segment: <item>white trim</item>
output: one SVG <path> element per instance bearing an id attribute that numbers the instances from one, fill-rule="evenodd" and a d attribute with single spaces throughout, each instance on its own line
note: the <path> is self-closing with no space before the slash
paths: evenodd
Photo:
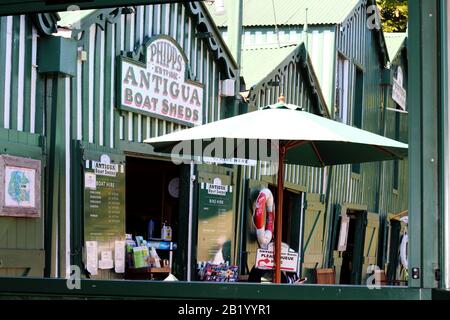
<path id="1" fill-rule="evenodd" d="M 187 46 L 187 50 L 186 52 L 188 56 L 188 60 L 189 59 L 191 60 L 190 62 L 192 65 L 192 59 L 191 59 L 192 55 L 191 50 L 191 33 L 192 27 L 191 23 L 191 19 L 189 16 L 188 21 L 188 29 L 189 29 L 187 33 L 188 35 Z"/>
<path id="2" fill-rule="evenodd" d="M 124 118 L 121 114 L 119 117 L 119 138 L 120 140 L 124 140 Z"/>
<path id="3" fill-rule="evenodd" d="M 25 63 L 25 15 L 21 15 L 20 18 L 19 44 L 18 71 L 18 78 L 17 107 L 17 131 L 23 131 L 24 119 L 24 75 L 25 69 L 24 71 Z"/>
<path id="4" fill-rule="evenodd" d="M 32 42 L 31 57 L 32 61 L 31 68 L 31 74 L 30 97 L 30 133 L 35 133 L 36 113 L 36 93 L 37 71 L 37 32 L 36 28 L 32 25 Z"/>
<path id="5" fill-rule="evenodd" d="M 98 127 L 99 133 L 99 145 L 103 146 L 104 144 L 104 107 L 104 94 L 105 96 L 104 87 L 104 70 L 105 48 L 105 32 L 100 30 L 100 63 L 99 96 L 99 129 Z"/>
<path id="6" fill-rule="evenodd" d="M 115 76 L 115 35 L 116 26 L 117 25 L 113 24 L 111 26 L 113 35 L 111 39 L 112 39 L 111 48 L 112 53 L 111 54 L 111 77 L 110 108 L 110 148 L 114 149 L 114 113 L 115 107 L 114 103 L 115 91 L 115 80 L 114 82 Z"/>
<path id="7" fill-rule="evenodd" d="M 158 4 L 156 7 L 157 14 L 156 29 L 156 33 L 154 34 L 160 34 L 161 32 L 161 4 Z"/>
<path id="8" fill-rule="evenodd" d="M 192 245 L 192 232 L 193 210 L 193 200 L 194 202 L 193 196 L 194 182 L 192 178 L 193 178 L 194 174 L 194 163 L 195 162 L 191 161 L 190 166 L 190 175 L 189 180 L 190 178 L 189 197 L 189 207 L 188 228 L 188 238 L 187 259 L 187 281 L 191 281 L 191 265 Z"/>
<path id="9" fill-rule="evenodd" d="M 89 75 L 88 80 L 89 78 L 88 101 L 88 142 L 93 144 L 94 140 L 94 68 L 95 58 L 94 60 L 95 46 L 96 24 L 93 24 L 90 28 L 89 37 L 90 35 L 89 42 Z"/>
<path id="10" fill-rule="evenodd" d="M 148 27 L 149 32 L 148 36 L 151 37 L 153 34 L 153 10 L 154 6 L 152 4 L 151 6 L 147 6 L 147 15 L 148 17 L 147 22 L 149 25 L 149 29 Z"/>
<path id="11" fill-rule="evenodd" d="M 205 76 L 202 75 L 202 81 L 205 85 L 206 97 L 204 98 L 205 104 L 205 116 L 204 114 L 205 119 L 205 123 L 209 123 L 209 111 L 211 107 L 210 104 L 210 81 L 209 64 L 210 66 L 209 52 L 210 51 L 206 50 L 206 69 Z M 203 41 L 202 43 L 202 50 L 203 52 Z M 202 52 L 202 57 L 203 57 L 203 53 Z M 203 63 L 202 61 L 202 65 L 203 67 Z"/>
<path id="12" fill-rule="evenodd" d="M 170 3 L 166 3 L 165 6 L 165 25 L 164 34 L 171 36 L 170 35 Z"/>
<path id="13" fill-rule="evenodd" d="M 130 17 L 130 36 L 129 51 L 134 51 L 135 37 L 135 14 L 131 14 Z"/>
<path id="14" fill-rule="evenodd" d="M 218 92 L 219 90 L 218 98 L 217 115 L 217 120 L 221 120 L 221 110 L 222 98 L 220 94 L 221 92 L 220 84 L 221 74 L 219 70 L 218 75 L 219 83 L 219 87 Z"/>
<path id="15" fill-rule="evenodd" d="M 12 37 L 13 17 L 8 15 L 7 20 L 6 40 L 5 53 L 6 58 L 5 65 L 5 75 L 4 98 L 4 128 L 9 130 L 10 126 L 10 110 L 11 92 L 10 94 L 11 86 L 11 76 L 12 54 Z"/>
<path id="16" fill-rule="evenodd" d="M 121 51 L 124 51 L 125 49 L 125 16 L 126 15 L 122 14 L 120 20 L 121 18 L 121 22 L 120 39 L 120 45 Z"/>
<path id="17" fill-rule="evenodd" d="M 140 18 L 140 30 L 139 37 L 140 42 L 141 46 L 143 44 L 144 34 L 144 13 L 145 7 L 140 7 L 140 12 L 139 10 Z"/>
<path id="18" fill-rule="evenodd" d="M 216 72 L 214 58 L 212 61 L 212 75 L 213 79 L 212 84 L 212 89 L 211 96 L 213 100 L 212 105 L 212 114 L 211 119 L 212 121 L 216 121 L 216 114 L 217 106 L 215 98 L 216 96 L 215 87 L 216 89 L 216 84 L 217 82 L 215 81 L 216 77 Z M 219 99 L 220 98 L 217 94 L 217 98 Z M 209 57 L 209 52 L 208 55 Z"/>
<path id="19" fill-rule="evenodd" d="M 180 36 L 179 43 L 182 48 L 184 49 L 184 35 L 185 17 L 185 8 L 183 4 L 181 7 L 181 19 Z"/>
<path id="20" fill-rule="evenodd" d="M 82 63 L 81 59 L 77 59 L 77 112 L 77 140 L 82 140 Z M 83 47 L 79 47 L 78 50 L 79 52 L 83 50 Z"/>
<path id="21" fill-rule="evenodd" d="M 133 114 L 132 112 L 128 112 L 128 141 L 133 141 Z"/>
<path id="22" fill-rule="evenodd" d="M 173 25 L 173 31 L 172 36 L 175 40 L 178 44 L 179 42 L 177 38 L 177 34 L 178 28 L 177 29 L 178 23 L 178 3 L 175 3 L 174 6 L 173 15 L 172 13 Z"/>
<path id="23" fill-rule="evenodd" d="M 70 132 L 70 121 L 71 117 L 70 106 L 70 77 L 67 76 L 65 79 L 65 260 L 66 264 L 65 268 L 66 272 L 66 278 L 69 278 L 71 273 L 71 263 L 70 259 L 71 255 L 71 249 L 70 245 L 71 241 L 71 222 L 70 224 L 71 212 L 70 196 L 71 190 L 71 160 L 70 143 L 71 139 Z"/>
<path id="24" fill-rule="evenodd" d="M 140 114 L 138 114 L 138 126 L 137 131 L 138 129 L 137 136 L 137 142 L 142 142 L 142 115 Z"/>

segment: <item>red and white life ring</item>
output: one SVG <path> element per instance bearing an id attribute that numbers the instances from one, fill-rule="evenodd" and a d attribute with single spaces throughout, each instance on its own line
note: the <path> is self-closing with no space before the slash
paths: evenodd
<path id="1" fill-rule="evenodd" d="M 273 236 L 274 226 L 274 219 L 275 215 L 274 212 L 275 208 L 273 195 L 269 189 L 266 188 L 261 190 L 256 200 L 255 207 L 253 215 L 253 222 L 256 228 L 258 242 L 261 248 L 267 249 L 268 245 L 271 241 Z"/>

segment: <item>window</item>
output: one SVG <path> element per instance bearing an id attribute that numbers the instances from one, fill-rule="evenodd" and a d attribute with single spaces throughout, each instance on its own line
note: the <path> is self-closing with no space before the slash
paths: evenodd
<path id="1" fill-rule="evenodd" d="M 342 55 L 338 55 L 337 66 L 336 83 L 335 106 L 335 119 L 343 123 L 348 124 L 348 99 L 349 77 L 349 62 Z"/>
<path id="2" fill-rule="evenodd" d="M 354 95 L 353 112 L 352 111 L 353 120 L 352 125 L 358 128 L 362 128 L 363 110 L 363 90 L 364 86 L 363 71 L 357 67 L 355 73 Z M 352 164 L 352 172 L 355 173 L 360 174 L 361 170 L 361 164 Z"/>
<path id="3" fill-rule="evenodd" d="M 393 171 L 394 169 L 393 178 L 393 189 L 398 190 L 399 186 L 399 160 L 395 160 L 394 162 L 394 166 Z M 397 112 L 395 114 L 395 140 L 399 141 L 400 139 L 400 114 L 401 113 Z"/>

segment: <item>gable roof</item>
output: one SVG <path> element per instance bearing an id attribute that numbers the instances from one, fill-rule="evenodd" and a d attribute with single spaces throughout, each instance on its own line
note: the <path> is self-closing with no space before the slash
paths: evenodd
<path id="1" fill-rule="evenodd" d="M 291 53 L 297 48 L 297 44 L 289 45 L 279 47 L 277 46 L 269 46 L 243 49 L 242 52 L 241 64 L 242 68 L 241 71 L 241 76 L 243 76 L 246 83 L 247 88 L 254 86 L 262 80 L 278 65 Z"/>
<path id="2" fill-rule="evenodd" d="M 248 96 L 250 101 L 255 101 L 256 93 L 271 86 L 271 82 L 284 74 L 291 63 L 294 62 L 299 66 L 298 71 L 304 75 L 304 84 L 310 90 L 312 102 L 318 112 L 326 117 L 330 117 L 328 107 L 323 95 L 318 79 L 315 73 L 314 68 L 305 45 L 302 41 L 299 45 L 276 48 L 260 48 L 252 52 L 249 57 L 255 57 L 261 54 L 261 58 L 256 58 L 260 60 L 249 62 L 253 69 L 257 70 L 259 62 L 259 69 L 263 69 L 263 72 L 258 73 L 258 77 L 262 75 L 261 79 L 251 78 L 256 83 L 251 83 Z M 276 56 L 277 60 L 272 59 L 272 56 Z M 267 66 L 266 70 L 263 66 Z M 244 77 L 245 80 L 245 72 Z"/>
<path id="3" fill-rule="evenodd" d="M 398 52 L 404 45 L 407 35 L 406 33 L 384 33 L 385 39 L 386 44 L 389 56 L 389 61 L 393 61 L 396 56 Z"/>
<path id="4" fill-rule="evenodd" d="M 308 24 L 341 24 L 358 4 L 361 0 L 265 0 L 243 0 L 243 26 L 270 26 L 275 25 L 275 19 L 277 25 L 304 25 L 307 19 Z M 218 27 L 226 27 L 228 23 L 228 19 L 227 14 L 219 16 L 215 15 L 213 6 L 208 6 L 210 12 L 213 17 L 215 22 Z M 230 2 L 235 0 L 225 0 L 225 9 L 230 8 Z M 306 19 L 306 8 L 308 13 Z"/>

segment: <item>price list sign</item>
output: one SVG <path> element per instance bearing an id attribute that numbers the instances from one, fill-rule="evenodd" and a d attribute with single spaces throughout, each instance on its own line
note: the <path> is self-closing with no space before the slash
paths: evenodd
<path id="1" fill-rule="evenodd" d="M 222 185 L 220 180 L 216 179 L 215 183 L 211 184 L 207 183 L 201 183 L 199 193 L 198 233 L 197 256 L 197 261 L 211 261 L 221 255 L 225 261 L 230 259 L 230 248 L 232 240 L 233 228 L 233 199 L 232 186 Z"/>
<path id="2" fill-rule="evenodd" d="M 113 164 L 91 161 L 86 162 L 84 189 L 84 225 L 85 241 L 95 241 L 108 243 L 117 240 L 123 240 L 125 235 L 125 180 L 124 165 L 120 164 Z"/>

